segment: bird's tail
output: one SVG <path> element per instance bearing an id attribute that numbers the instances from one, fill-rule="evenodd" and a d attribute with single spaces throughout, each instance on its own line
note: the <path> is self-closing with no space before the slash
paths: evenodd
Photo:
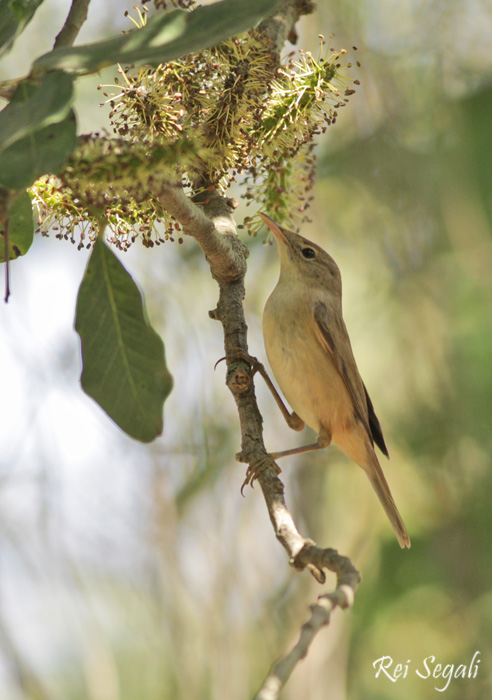
<path id="1" fill-rule="evenodd" d="M 369 463 L 365 469 L 372 486 L 376 493 L 390 521 L 399 543 L 402 548 L 409 548 L 411 544 L 406 528 L 394 501 L 388 484 L 385 477 L 382 469 L 373 450 L 370 450 L 370 456 Z"/>

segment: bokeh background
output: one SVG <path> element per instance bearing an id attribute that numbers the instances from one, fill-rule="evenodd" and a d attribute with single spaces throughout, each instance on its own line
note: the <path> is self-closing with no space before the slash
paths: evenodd
<path id="1" fill-rule="evenodd" d="M 412 538 L 412 550 L 401 551 L 363 473 L 334 449 L 283 462 L 287 498 L 303 533 L 350 556 L 364 576 L 352 612 L 336 612 L 290 680 L 282 697 L 321 700 L 426 700 L 444 696 L 450 700 L 482 700 L 492 696 L 492 9 L 491 0 L 346 0 L 340 3 L 320 3 L 317 12 L 299 23 L 300 47 L 316 52 L 321 31 L 335 48 L 357 46 L 359 90 L 318 146 L 319 175 L 304 235 L 323 245 L 337 260 L 343 275 L 345 316 L 360 369 L 385 430 L 392 461 L 383 465 Z M 4 700 L 194 700 L 250 698 L 275 659 L 291 646 L 321 588 L 306 574 L 293 573 L 272 531 L 258 487 L 239 496 L 245 470 L 233 460 L 240 443 L 237 418 L 221 365 L 213 367 L 223 353 L 220 325 L 207 318 L 217 299 L 217 289 L 193 240 L 147 250 L 135 245 L 122 259 L 144 290 L 152 322 L 163 335 L 175 387 L 165 406 L 165 434 L 149 447 L 125 437 L 79 388 L 80 356 L 73 321 L 76 293 L 89 254 L 52 237 L 38 238 L 27 256 L 12 263 L 12 297 L 0 310 L 0 697 Z M 264 358 L 260 313 L 279 273 L 275 248 L 243 234 L 250 248 L 246 304 L 251 353 Z M 50 49 L 70 3 L 46 0 L 16 47 L 0 65 L 1 79 L 23 75 L 34 57 Z M 96 84 L 113 82 L 114 69 L 80 81 L 77 106 L 82 133 L 103 127 L 108 121 Z M 80 43 L 127 29 L 125 2 L 93 0 Z M 289 432 L 262 382 L 256 381 L 268 448 L 280 450 L 312 437 Z M 479 651 L 477 677 L 448 680 L 416 676 L 427 657 L 431 672 L 437 663 L 468 666 Z M 374 662 L 385 655 L 409 667 L 408 676 L 395 682 L 375 673 Z M 240 207 L 237 220 L 250 211 Z"/>

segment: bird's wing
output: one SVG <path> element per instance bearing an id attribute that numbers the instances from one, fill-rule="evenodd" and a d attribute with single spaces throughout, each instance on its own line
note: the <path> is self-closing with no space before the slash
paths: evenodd
<path id="1" fill-rule="evenodd" d="M 372 437 L 374 441 L 384 455 L 389 458 L 389 454 L 387 449 L 379 420 L 376 415 L 374 409 L 372 402 L 365 386 L 365 384 L 363 384 L 368 409 L 369 423 Z"/>
<path id="2" fill-rule="evenodd" d="M 384 440 L 380 424 L 364 384 L 358 371 L 347 330 L 341 315 L 330 310 L 325 303 L 318 301 L 314 307 L 314 319 L 320 335 L 320 341 L 331 356 L 338 371 L 352 400 L 355 414 L 364 426 L 370 439 L 375 442 L 384 454 L 388 457 L 388 452 Z"/>

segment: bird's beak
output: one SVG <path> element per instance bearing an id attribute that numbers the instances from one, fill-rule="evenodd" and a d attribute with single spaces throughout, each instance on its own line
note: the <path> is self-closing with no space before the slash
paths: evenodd
<path id="1" fill-rule="evenodd" d="M 282 228 L 272 219 L 268 216 L 259 211 L 259 215 L 265 223 L 271 230 L 277 239 L 285 243 L 286 242 L 286 237 Z"/>

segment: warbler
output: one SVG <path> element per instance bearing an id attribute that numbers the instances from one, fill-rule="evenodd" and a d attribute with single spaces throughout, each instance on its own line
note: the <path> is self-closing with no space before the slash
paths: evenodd
<path id="1" fill-rule="evenodd" d="M 274 458 L 316 449 L 322 449 L 333 443 L 365 471 L 389 519 L 401 547 L 410 547 L 410 539 L 376 455 L 375 444 L 387 458 L 388 452 L 380 424 L 365 386 L 360 376 L 342 314 L 342 287 L 340 270 L 332 257 L 319 246 L 305 238 L 282 227 L 264 214 L 259 214 L 274 234 L 280 258 L 280 275 L 277 285 L 266 302 L 263 317 L 263 332 L 267 357 L 282 392 L 295 413 L 287 417 L 290 426 L 301 430 L 304 422 L 318 433 L 316 443 L 272 454 Z"/>

